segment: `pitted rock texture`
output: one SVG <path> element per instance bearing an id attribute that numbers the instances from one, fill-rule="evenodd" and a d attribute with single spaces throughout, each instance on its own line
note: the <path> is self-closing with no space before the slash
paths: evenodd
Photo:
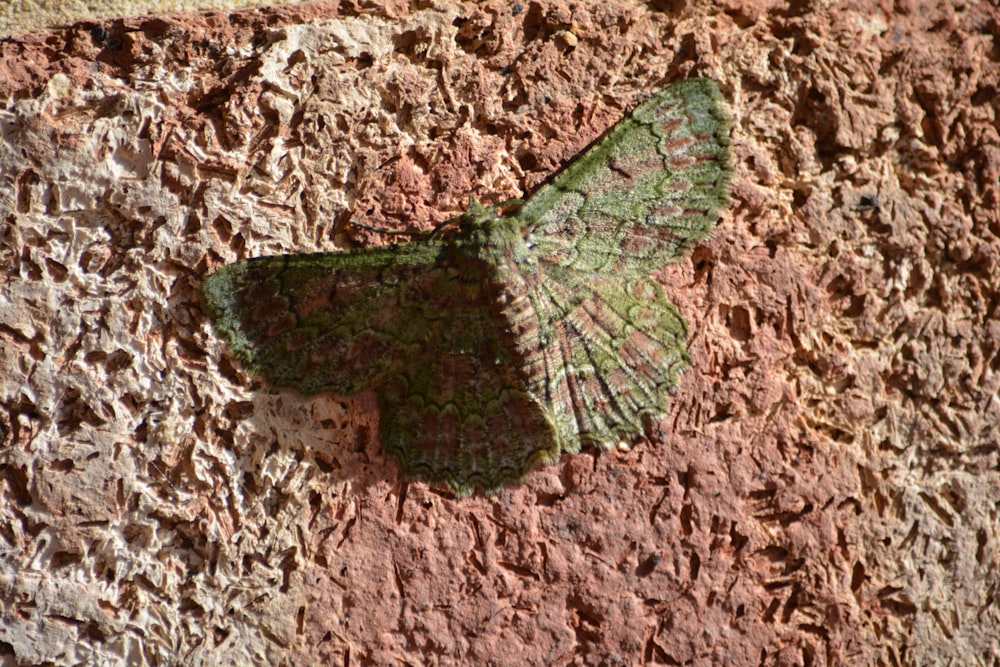
<path id="1" fill-rule="evenodd" d="M 764 3 L 333 3 L 255 11 L 126 19 L 19 36 L 0 43 L 0 528 L 0 653 L 15 663 L 454 665 L 908 665 L 992 663 L 999 652 L 997 491 L 1000 411 L 1000 136 L 1000 24 L 986 3 L 860 3 L 794 10 Z M 691 75 L 718 80 L 732 121 L 733 205 L 690 259 L 655 274 L 691 327 L 692 368 L 683 375 L 669 416 L 630 450 L 568 456 L 497 497 L 457 499 L 401 478 L 380 450 L 376 398 L 310 397 L 269 389 L 247 376 L 212 333 L 196 294 L 202 280 L 217 266 L 243 257 L 392 243 L 376 229 L 428 229 L 465 209 L 468 193 L 496 201 L 528 193 L 656 89 Z"/>

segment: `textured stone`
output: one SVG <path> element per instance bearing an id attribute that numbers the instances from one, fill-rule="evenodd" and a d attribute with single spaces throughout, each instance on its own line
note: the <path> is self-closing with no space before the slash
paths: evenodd
<path id="1" fill-rule="evenodd" d="M 990 664 L 1000 652 L 997 531 L 1000 236 L 997 25 L 990 3 L 774 5 L 765 3 L 430 3 L 353 3 L 125 20 L 77 26 L 0 42 L 0 654 L 16 663 L 463 665 L 883 665 Z M 627 450 L 592 448 L 538 469 L 523 484 L 490 497 L 453 498 L 421 484 L 405 484 L 378 440 L 380 411 L 375 391 L 346 398 L 271 390 L 243 372 L 211 328 L 197 290 L 214 269 L 247 257 L 383 246 L 392 239 L 361 227 L 428 230 L 467 209 L 469 193 L 493 202 L 530 193 L 664 84 L 696 76 L 718 80 L 732 125 L 732 202 L 713 233 L 681 260 L 653 274 L 689 325 L 690 371 L 682 374 L 668 414 Z"/>

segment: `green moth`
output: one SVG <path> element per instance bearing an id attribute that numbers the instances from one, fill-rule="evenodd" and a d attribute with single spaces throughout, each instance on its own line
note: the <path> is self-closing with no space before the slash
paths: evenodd
<path id="1" fill-rule="evenodd" d="M 643 435 L 646 420 L 665 415 L 680 372 L 687 364 L 686 323 L 649 274 L 680 257 L 715 226 L 715 212 L 726 203 L 729 177 L 728 128 L 716 83 L 699 77 L 670 85 L 634 109 L 590 148 L 505 216 L 473 200 L 460 218 L 410 242 L 339 252 L 254 258 L 221 267 L 202 284 L 202 296 L 215 327 L 247 369 L 277 387 L 289 387 L 306 394 L 350 395 L 373 388 L 379 399 L 383 451 L 396 459 L 405 475 L 448 487 L 459 497 L 479 489 L 492 494 L 508 481 L 522 479 L 532 468 L 589 445 L 609 448 Z"/>

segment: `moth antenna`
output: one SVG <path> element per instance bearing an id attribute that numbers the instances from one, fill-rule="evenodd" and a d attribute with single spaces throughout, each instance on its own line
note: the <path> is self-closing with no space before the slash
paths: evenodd
<path id="1" fill-rule="evenodd" d="M 519 209 L 524 205 L 525 201 L 523 198 L 511 198 L 498 203 L 495 206 L 495 208 L 504 210 L 510 208 L 515 210 Z"/>
<path id="2" fill-rule="evenodd" d="M 429 238 L 436 238 L 440 233 L 445 228 L 460 221 L 465 214 L 464 213 L 457 216 L 450 217 L 439 223 L 431 230 L 427 233 Z"/>
<path id="3" fill-rule="evenodd" d="M 415 230 L 411 231 L 401 230 L 394 230 L 370 225 L 351 219 L 348 224 L 370 231 L 392 236 L 424 236 L 432 233 L 425 230 Z"/>

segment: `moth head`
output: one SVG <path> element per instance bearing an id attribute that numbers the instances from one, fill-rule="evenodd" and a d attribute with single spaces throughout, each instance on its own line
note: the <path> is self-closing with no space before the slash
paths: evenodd
<path id="1" fill-rule="evenodd" d="M 460 217 L 460 227 L 464 230 L 482 229 L 497 219 L 494 208 L 485 206 L 478 201 L 474 196 L 470 195 L 468 208 Z"/>

